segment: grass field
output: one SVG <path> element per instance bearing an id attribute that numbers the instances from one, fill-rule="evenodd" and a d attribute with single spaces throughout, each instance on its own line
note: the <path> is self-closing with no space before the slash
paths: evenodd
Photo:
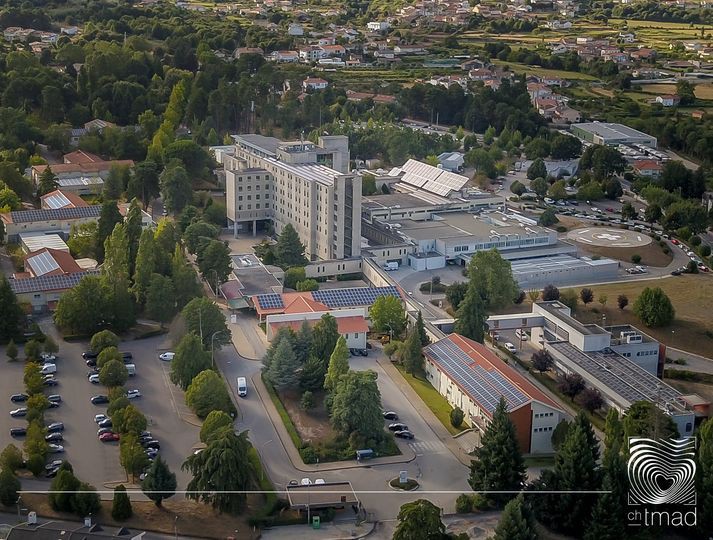
<path id="1" fill-rule="evenodd" d="M 535 66 L 528 66 L 516 63 L 497 60 L 494 60 L 493 63 L 500 66 L 508 66 L 510 70 L 516 73 L 523 73 L 527 75 L 539 75 L 551 77 L 558 77 L 564 79 L 583 81 L 596 81 L 596 78 L 588 74 L 561 70 L 547 69 Z"/>
<path id="2" fill-rule="evenodd" d="M 664 254 L 661 248 L 655 241 L 645 246 L 633 248 L 626 247 L 624 248 L 614 248 L 610 247 L 586 245 L 578 243 L 578 246 L 590 253 L 626 262 L 631 262 L 631 258 L 633 254 L 637 254 L 641 256 L 641 264 L 654 267 L 664 267 L 671 263 L 673 258 L 671 254 Z"/>
<path id="3" fill-rule="evenodd" d="M 656 95 L 676 92 L 676 84 L 648 84 L 639 86 L 642 92 Z M 698 84 L 694 86 L 694 92 L 697 98 L 703 100 L 713 100 L 713 83 L 707 83 L 703 84 Z"/>
<path id="4" fill-rule="evenodd" d="M 631 324 L 639 327 L 656 339 L 667 345 L 705 356 L 711 356 L 713 349 L 713 319 L 709 316 L 713 311 L 713 277 L 708 273 L 634 282 L 599 285 L 592 286 L 595 299 L 605 293 L 608 298 L 607 307 L 603 309 L 597 301 L 586 306 L 579 304 L 576 314 L 576 318 L 586 323 L 602 323 L 602 314 L 606 315 L 606 324 Z M 633 313 L 633 306 L 636 299 L 645 287 L 660 287 L 669 297 L 676 311 L 675 321 L 669 326 L 661 328 L 645 328 Z M 629 298 L 629 305 L 623 312 L 617 308 L 617 298 L 621 293 Z"/>

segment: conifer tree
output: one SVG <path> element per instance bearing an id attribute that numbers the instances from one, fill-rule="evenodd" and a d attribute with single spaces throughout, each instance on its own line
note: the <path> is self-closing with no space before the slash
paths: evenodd
<path id="1" fill-rule="evenodd" d="M 538 536 L 536 531 L 533 517 L 529 508 L 524 501 L 522 495 L 518 495 L 516 498 L 507 503 L 491 540 L 537 540 Z"/>

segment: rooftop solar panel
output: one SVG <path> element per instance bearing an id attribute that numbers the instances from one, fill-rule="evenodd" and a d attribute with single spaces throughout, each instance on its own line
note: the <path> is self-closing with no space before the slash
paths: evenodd
<path id="1" fill-rule="evenodd" d="M 43 202 L 51 209 L 57 209 L 72 205 L 67 197 L 61 192 L 57 192 L 45 198 Z"/>
<path id="2" fill-rule="evenodd" d="M 26 293 L 69 289 L 75 286 L 82 278 L 87 276 L 98 275 L 99 271 L 90 271 L 59 275 L 34 277 L 35 278 L 17 279 L 13 279 L 9 280 L 13 292 L 17 294 Z"/>
<path id="3" fill-rule="evenodd" d="M 258 304 L 261 309 L 280 309 L 285 307 L 283 300 L 281 295 L 276 293 L 265 294 L 257 295 L 256 297 Z"/>
<path id="4" fill-rule="evenodd" d="M 44 275 L 60 268 L 60 266 L 51 254 L 47 252 L 43 252 L 29 258 L 25 261 L 32 269 L 34 274 L 38 277 Z"/>
<path id="5" fill-rule="evenodd" d="M 393 296 L 400 299 L 401 296 L 396 286 L 388 286 L 384 287 L 367 287 L 336 289 L 330 289 L 313 291 L 312 296 L 315 301 L 322 303 L 331 308 L 355 306 L 368 306 L 373 304 L 378 297 L 383 296 Z"/>
<path id="6" fill-rule="evenodd" d="M 52 209 L 42 209 L 19 211 L 10 212 L 13 223 L 23 223 L 47 221 L 77 219 L 95 217 L 99 217 L 102 205 L 93 205 L 85 207 L 72 207 Z"/>

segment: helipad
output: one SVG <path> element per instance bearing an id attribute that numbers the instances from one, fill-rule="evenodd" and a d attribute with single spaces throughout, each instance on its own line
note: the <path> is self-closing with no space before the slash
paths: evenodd
<path id="1" fill-rule="evenodd" d="M 604 227 L 591 227 L 578 229 L 569 232 L 567 236 L 568 238 L 586 245 L 618 248 L 637 247 L 644 246 L 652 242 L 651 237 L 644 233 L 638 231 Z"/>

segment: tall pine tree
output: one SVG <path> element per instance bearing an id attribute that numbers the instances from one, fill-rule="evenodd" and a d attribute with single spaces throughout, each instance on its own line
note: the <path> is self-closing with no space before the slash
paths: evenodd
<path id="1" fill-rule="evenodd" d="M 23 312 L 11 287 L 9 282 L 4 276 L 0 275 L 0 342 L 6 342 L 13 338 L 17 337 L 20 330 L 20 326 L 23 316 Z"/>
<path id="2" fill-rule="evenodd" d="M 470 282 L 467 292 L 457 311 L 457 319 L 455 327 L 455 332 L 483 344 L 486 321 L 485 306 L 476 283 Z"/>
<path id="3" fill-rule="evenodd" d="M 481 446 L 475 450 L 475 455 L 470 468 L 469 484 L 474 491 L 518 491 L 523 489 L 526 478 L 525 467 L 516 434 L 515 427 L 508 415 L 506 401 L 502 396 L 492 416 L 492 420 L 485 431 L 481 439 Z M 513 494 L 487 494 L 486 497 L 498 505 L 502 505 L 513 498 Z"/>
<path id="4" fill-rule="evenodd" d="M 413 326 L 409 332 L 406 340 L 401 350 L 401 360 L 407 372 L 413 375 L 415 375 L 423 371 L 423 357 L 421 339 L 417 327 Z"/>
<path id="5" fill-rule="evenodd" d="M 419 310 L 416 322 L 416 327 L 420 340 L 422 346 L 426 346 L 430 343 L 430 339 L 426 332 L 424 321 L 423 322 L 422 312 Z"/>
<path id="6" fill-rule="evenodd" d="M 349 350 L 344 336 L 340 336 L 335 347 L 330 359 L 328 368 L 324 383 L 324 388 L 329 391 L 333 391 L 341 376 L 346 374 L 349 370 Z"/>
<path id="7" fill-rule="evenodd" d="M 496 527 L 491 540 L 537 540 L 538 536 L 535 528 L 535 524 L 530 509 L 524 501 L 522 495 L 518 495 L 516 498 L 507 503 Z"/>

